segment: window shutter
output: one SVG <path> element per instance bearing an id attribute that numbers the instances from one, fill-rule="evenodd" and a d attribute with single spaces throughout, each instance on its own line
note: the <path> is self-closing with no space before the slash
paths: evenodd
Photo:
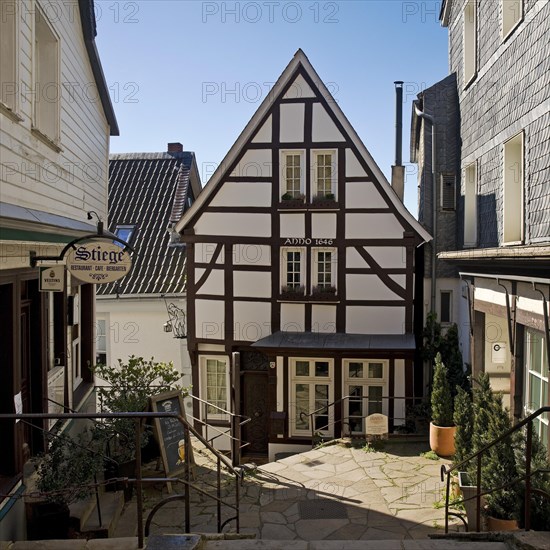
<path id="1" fill-rule="evenodd" d="M 440 198 L 441 202 L 441 209 L 447 211 L 454 211 L 456 206 L 456 174 L 441 174 L 441 194 Z"/>

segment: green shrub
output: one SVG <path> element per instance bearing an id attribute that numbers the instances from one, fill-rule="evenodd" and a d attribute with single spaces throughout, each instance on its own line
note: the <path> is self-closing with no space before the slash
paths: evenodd
<path id="1" fill-rule="evenodd" d="M 441 354 L 438 353 L 435 358 L 434 375 L 433 385 L 431 394 L 432 420 L 433 424 L 440 427 L 448 427 L 453 426 L 453 412 L 451 392 L 447 376 L 447 370 L 441 359 Z"/>

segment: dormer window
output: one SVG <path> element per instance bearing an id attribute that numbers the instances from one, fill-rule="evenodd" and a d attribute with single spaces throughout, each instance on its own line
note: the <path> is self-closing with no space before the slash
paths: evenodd
<path id="1" fill-rule="evenodd" d="M 136 229 L 136 225 L 117 225 L 115 230 L 115 234 L 118 238 L 124 240 L 127 244 L 131 244 L 130 243 L 135 234 Z M 122 243 L 115 241 L 115 244 L 122 247 Z"/>

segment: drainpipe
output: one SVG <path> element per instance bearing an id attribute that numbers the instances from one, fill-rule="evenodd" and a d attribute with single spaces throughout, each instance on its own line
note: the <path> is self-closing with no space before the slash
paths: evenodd
<path id="1" fill-rule="evenodd" d="M 418 100 L 414 100 L 414 106 L 415 112 L 417 116 L 424 119 L 431 124 L 432 148 L 431 158 L 432 170 L 432 253 L 431 276 L 431 303 L 430 312 L 434 315 L 436 310 L 435 306 L 436 296 L 436 270 L 437 248 L 437 190 L 436 167 L 436 125 L 434 117 L 420 110 L 418 106 Z M 433 326 L 432 328 L 432 344 L 434 340 Z"/>
<path id="2" fill-rule="evenodd" d="M 396 101 L 395 147 L 395 163 L 392 167 L 392 179 L 391 183 L 392 187 L 401 201 L 403 202 L 404 196 L 404 172 L 405 168 L 402 164 L 402 120 L 403 88 L 403 81 L 395 81 Z"/>

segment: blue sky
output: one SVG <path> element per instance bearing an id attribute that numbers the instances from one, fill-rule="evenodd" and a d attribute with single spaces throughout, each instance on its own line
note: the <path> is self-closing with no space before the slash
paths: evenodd
<path id="1" fill-rule="evenodd" d="M 438 22 L 440 2 L 409 0 L 288 1 L 270 0 L 228 2 L 181 0 L 96 0 L 97 44 L 120 128 L 120 136 L 111 139 L 111 152 L 165 151 L 167 142 L 180 141 L 186 150 L 195 151 L 203 184 L 227 152 L 298 48 L 302 48 L 388 179 L 394 159 L 395 111 L 394 80 L 404 80 L 403 161 L 409 161 L 409 134 L 411 103 L 416 94 L 448 75 L 447 32 Z M 415 167 L 406 168 L 405 204 L 416 216 L 417 184 Z"/>

